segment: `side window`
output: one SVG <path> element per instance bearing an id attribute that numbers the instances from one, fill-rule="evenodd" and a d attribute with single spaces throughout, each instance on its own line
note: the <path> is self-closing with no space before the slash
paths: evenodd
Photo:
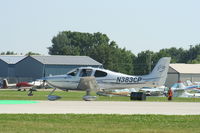
<path id="1" fill-rule="evenodd" d="M 93 75 L 96 77 L 103 77 L 107 76 L 107 73 L 102 71 L 96 70 L 95 74 Z"/>
<path id="2" fill-rule="evenodd" d="M 77 68 L 76 70 L 69 72 L 68 75 L 75 76 L 76 76 L 76 75 L 78 71 Z"/>
<path id="3" fill-rule="evenodd" d="M 82 71 L 81 71 L 79 76 L 82 77 L 84 77 L 91 76 L 92 72 L 92 69 L 82 69 Z"/>

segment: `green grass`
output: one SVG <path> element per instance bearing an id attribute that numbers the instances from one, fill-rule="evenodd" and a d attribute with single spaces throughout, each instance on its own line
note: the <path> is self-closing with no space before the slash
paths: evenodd
<path id="1" fill-rule="evenodd" d="M 188 116 L 175 116 L 153 115 L 95 115 L 78 114 L 80 115 L 72 114 L 0 114 L 0 132 L 3 133 L 134 133 L 132 132 L 139 133 L 178 133 L 176 132 L 185 133 L 196 133 L 200 132 L 200 125 L 199 127 L 200 119 L 200 115 Z"/>
<path id="2" fill-rule="evenodd" d="M 177 116 L 173 115 L 169 116 L 165 115 L 106 115 L 94 114 L 96 115 L 88 114 L 0 114 L 0 133 L 91 133 L 134 133 L 175 133 L 179 132 L 182 133 L 186 133 L 190 132 L 192 133 L 196 133 L 200 132 L 200 125 L 199 127 L 200 119 L 200 115 L 195 115 Z M 34 96 L 27 96 L 28 92 L 11 90 L 0 90 L 0 100 L 47 100 L 47 95 L 51 92 L 42 91 L 38 91 L 34 92 Z M 60 100 L 82 100 L 82 96 L 86 93 L 81 91 L 73 92 L 56 91 L 55 94 L 64 97 Z M 98 97 L 98 101 L 130 101 L 129 97 Z M 180 102 L 200 102 L 200 98 L 174 98 L 173 101 Z M 158 101 L 167 102 L 167 97 L 147 97 L 147 101 Z"/>
<path id="3" fill-rule="evenodd" d="M 50 92 L 48 91 L 34 91 L 33 94 L 35 95 L 31 96 L 27 96 L 28 92 L 26 91 L 7 90 L 6 90 L 0 90 L 0 100 L 47 100 L 47 96 L 48 96 Z M 59 100 L 63 100 L 68 101 L 66 100 L 75 101 L 81 101 L 83 96 L 85 95 L 85 92 L 83 91 L 71 91 L 67 92 L 63 91 L 57 91 L 52 95 L 57 95 L 63 97 Z M 130 101 L 130 98 L 128 97 L 113 97 L 97 96 L 97 101 Z M 200 102 L 200 98 L 179 98 L 175 97 L 177 98 L 173 98 L 172 102 Z M 147 97 L 147 99 L 146 101 L 166 102 L 168 102 L 167 98 L 165 97 Z"/>

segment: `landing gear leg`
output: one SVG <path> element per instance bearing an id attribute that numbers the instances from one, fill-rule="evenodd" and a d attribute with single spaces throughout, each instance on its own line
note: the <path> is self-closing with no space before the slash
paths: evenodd
<path id="1" fill-rule="evenodd" d="M 48 100 L 53 101 L 57 100 L 61 98 L 60 96 L 52 95 L 53 93 L 57 88 L 54 88 L 50 94 L 48 96 Z"/>
<path id="2" fill-rule="evenodd" d="M 19 86 L 17 91 L 21 91 L 21 90 Z"/>
<path id="3" fill-rule="evenodd" d="M 32 94 L 33 91 L 33 89 L 32 87 L 29 91 L 28 96 L 33 96 L 33 92 Z"/>

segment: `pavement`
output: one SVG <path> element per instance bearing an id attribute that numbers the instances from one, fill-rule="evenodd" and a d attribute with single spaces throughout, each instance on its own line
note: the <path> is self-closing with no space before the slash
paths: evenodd
<path id="1" fill-rule="evenodd" d="M 31 114 L 64 114 L 68 113 L 81 114 L 130 114 L 128 115 L 135 114 L 153 114 L 174 115 L 200 115 L 200 103 L 182 102 L 137 102 L 135 101 L 131 102 L 127 102 L 105 101 L 39 101 L 38 103 L 26 104 L 0 104 L 0 114 L 4 113 L 11 114 L 24 114 L 22 113 Z"/>

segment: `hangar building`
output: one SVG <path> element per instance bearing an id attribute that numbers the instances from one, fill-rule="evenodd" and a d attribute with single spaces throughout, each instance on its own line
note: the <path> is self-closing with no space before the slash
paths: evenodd
<path id="1" fill-rule="evenodd" d="M 192 82 L 199 82 L 200 80 L 200 64 L 170 64 L 169 68 L 168 73 L 167 79 L 165 84 L 166 84 L 167 87 L 171 87 L 175 82 L 180 81 L 184 82 L 188 80 L 190 80 Z"/>
<path id="2" fill-rule="evenodd" d="M 6 57 L 0 56 L 4 58 L 8 58 L 11 62 L 9 63 L 4 61 L 0 58 L 0 69 L 1 67 L 0 73 L 0 77 L 3 78 L 7 78 L 12 82 L 31 81 L 45 76 L 54 75 L 64 74 L 71 70 L 71 69 L 83 66 L 102 67 L 102 64 L 98 62 L 87 56 L 4 56 Z"/>
<path id="3" fill-rule="evenodd" d="M 7 56 L 0 56 L 0 77 L 13 77 L 15 74 L 15 69 L 14 71 L 15 65 L 15 64 L 26 57 L 27 56 L 11 56 L 5 55 Z"/>

